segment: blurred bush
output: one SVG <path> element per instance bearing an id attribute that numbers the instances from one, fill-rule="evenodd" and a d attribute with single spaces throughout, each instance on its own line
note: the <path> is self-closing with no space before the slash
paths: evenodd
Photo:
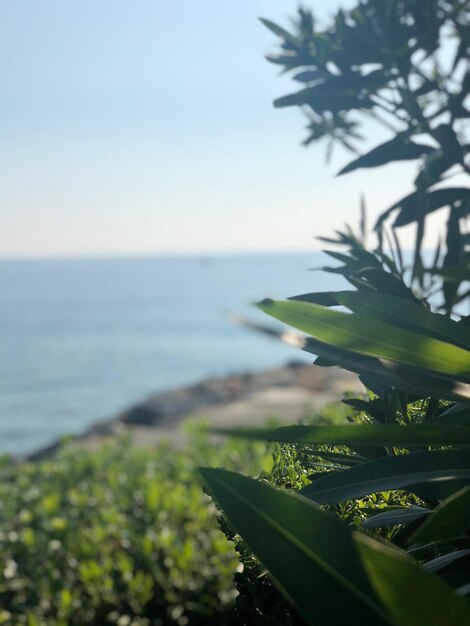
<path id="1" fill-rule="evenodd" d="M 204 494 L 194 470 L 200 463 L 233 467 L 255 475 L 259 473 L 260 461 L 268 471 L 273 461 L 269 446 L 263 442 L 248 446 L 240 442 L 230 442 L 215 446 L 210 443 L 202 427 L 193 427 L 188 448 L 178 452 L 163 444 L 155 450 L 134 449 L 124 439 L 95 452 L 66 446 L 56 458 L 38 463 L 14 464 L 5 458 L 0 469 L 0 624 L 39 626 L 57 626 L 90 624 L 128 626 L 228 623 L 230 610 L 237 594 L 233 576 L 242 569 L 233 543 L 228 541 L 218 527 L 216 509 L 208 496 Z"/>

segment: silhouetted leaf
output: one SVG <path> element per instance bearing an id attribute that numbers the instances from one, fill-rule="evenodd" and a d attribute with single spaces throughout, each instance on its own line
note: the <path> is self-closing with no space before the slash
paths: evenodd
<path id="1" fill-rule="evenodd" d="M 443 271 L 448 267 L 460 266 L 463 259 L 463 244 L 460 229 L 460 212 L 454 209 L 450 211 L 447 226 L 446 246 L 447 250 L 443 263 Z M 446 312 L 450 315 L 454 306 L 460 283 L 454 280 L 448 281 L 444 279 L 443 288 L 442 288 L 444 296 Z"/>
<path id="2" fill-rule="evenodd" d="M 377 167 L 395 161 L 412 160 L 420 158 L 424 155 L 433 152 L 433 148 L 427 145 L 417 144 L 407 138 L 406 134 L 400 134 L 392 139 L 378 146 L 367 153 L 352 161 L 348 165 L 341 169 L 338 175 L 342 175 L 361 168 L 368 168 Z"/>
<path id="3" fill-rule="evenodd" d="M 394 226 L 396 227 L 406 225 L 442 207 L 451 205 L 457 202 L 470 202 L 470 188 L 446 188 L 433 191 L 426 194 L 425 204 L 423 204 L 423 199 L 418 192 L 413 193 L 393 205 L 389 210 L 401 209 L 395 221 Z"/>

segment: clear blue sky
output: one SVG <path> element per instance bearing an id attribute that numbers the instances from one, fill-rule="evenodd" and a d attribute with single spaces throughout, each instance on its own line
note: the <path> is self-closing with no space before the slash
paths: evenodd
<path id="1" fill-rule="evenodd" d="M 297 3 L 280 0 L 229 2 L 150 0 L 2 0 L 0 7 L 0 143 L 0 256 L 41 256 L 228 252 L 266 250 L 304 250 L 313 247 L 313 235 L 326 235 L 346 221 L 357 223 L 360 192 L 365 190 L 372 216 L 388 205 L 412 184 L 408 167 L 335 178 L 333 173 L 350 157 L 339 152 L 327 168 L 322 147 L 301 148 L 304 119 L 298 110 L 274 110 L 272 100 L 294 86 L 280 78 L 276 67 L 267 63 L 263 55 L 273 50 L 275 39 L 256 19 L 260 15 L 284 23 L 296 11 Z M 349 6 L 351 1 L 311 0 L 320 16 L 330 15 L 337 5 Z"/>

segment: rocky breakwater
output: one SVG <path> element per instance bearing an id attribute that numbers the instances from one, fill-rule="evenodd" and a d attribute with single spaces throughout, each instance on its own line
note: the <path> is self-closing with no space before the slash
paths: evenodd
<path id="1" fill-rule="evenodd" d="M 164 439 L 179 444 L 183 436 L 179 426 L 188 420 L 205 420 L 215 427 L 248 426 L 261 426 L 270 418 L 275 418 L 281 423 L 292 423 L 319 409 L 328 402 L 339 399 L 344 390 L 358 390 L 360 386 L 354 376 L 337 368 L 322 368 L 299 362 L 295 362 L 282 367 L 255 373 L 248 373 L 217 378 L 209 378 L 196 384 L 154 394 L 109 420 L 97 423 L 75 439 L 76 444 L 92 449 L 100 446 L 112 437 L 124 433 L 129 435 L 133 444 L 140 446 L 152 446 Z M 36 459 L 51 455 L 59 446 L 59 442 L 28 457 Z"/>

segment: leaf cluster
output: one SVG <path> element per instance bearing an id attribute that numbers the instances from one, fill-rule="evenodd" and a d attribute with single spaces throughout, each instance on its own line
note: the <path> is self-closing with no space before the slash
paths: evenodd
<path id="1" fill-rule="evenodd" d="M 272 579 L 306 623 L 321 624 L 456 625 L 470 621 L 470 329 L 461 307 L 468 295 L 465 283 L 470 277 L 464 225 L 470 199 L 468 186 L 442 187 L 443 178 L 456 170 L 465 178 L 469 173 L 463 123 L 468 116 L 468 3 L 458 0 L 362 0 L 349 12 L 339 11 L 331 27 L 320 30 L 311 14 L 302 9 L 291 33 L 265 20 L 265 25 L 282 39 L 282 53 L 269 59 L 290 71 L 302 70 L 293 77 L 305 85 L 301 90 L 275 101 L 275 106 L 302 106 L 311 118 L 308 142 L 327 136 L 349 148 L 359 137 L 358 116 L 368 115 L 395 126 L 393 138 L 353 160 L 340 173 L 406 160 L 421 161 L 413 192 L 393 204 L 377 222 L 378 247 L 367 250 L 364 213 L 359 237 L 350 228 L 329 242 L 347 247 L 345 252 L 327 251 L 340 265 L 321 269 L 343 275 L 353 289 L 301 294 L 282 301 L 265 300 L 258 305 L 262 311 L 302 333 L 277 333 L 278 337 L 315 355 L 318 367 L 338 366 L 356 373 L 368 391 L 364 396 L 345 400 L 350 412 L 343 424 L 304 424 L 272 429 L 229 430 L 225 433 L 248 440 L 282 442 L 291 474 L 274 473 L 275 486 L 225 470 L 204 468 L 202 473 L 209 488 L 230 522 L 270 573 Z M 426 216 L 442 207 L 449 207 L 444 255 L 438 245 L 431 265 L 423 263 L 421 252 Z M 415 221 L 417 235 L 413 265 L 407 266 L 395 229 Z M 457 43 L 447 70 L 442 64 L 443 39 L 452 35 Z M 394 228 L 389 233 L 383 223 L 395 213 Z"/>
<path id="2" fill-rule="evenodd" d="M 307 114 L 309 133 L 304 144 L 324 139 L 328 141 L 327 157 L 337 143 L 356 154 L 368 128 L 364 123 L 371 118 L 385 127 L 390 138 L 355 158 L 340 170 L 341 175 L 363 168 L 372 168 L 400 161 L 418 161 L 418 170 L 410 194 L 393 202 L 381 215 L 374 228 L 381 239 L 390 217 L 394 217 L 392 229 L 415 223 L 416 233 L 413 278 L 422 281 L 425 274 L 421 252 L 427 216 L 440 209 L 449 209 L 446 233 L 427 272 L 441 279 L 447 313 L 456 304 L 460 285 L 470 277 L 470 259 L 464 225 L 470 206 L 470 191 L 467 185 L 449 183 L 449 178 L 470 173 L 468 123 L 470 112 L 467 95 L 470 84 L 470 12 L 467 0 L 362 0 L 350 11 L 338 11 L 332 23 L 326 27 L 320 26 L 309 11 L 301 9 L 290 32 L 267 20 L 261 20 L 281 41 L 279 53 L 268 57 L 269 61 L 283 67 L 303 89 L 275 100 L 275 107 L 298 106 Z"/>

